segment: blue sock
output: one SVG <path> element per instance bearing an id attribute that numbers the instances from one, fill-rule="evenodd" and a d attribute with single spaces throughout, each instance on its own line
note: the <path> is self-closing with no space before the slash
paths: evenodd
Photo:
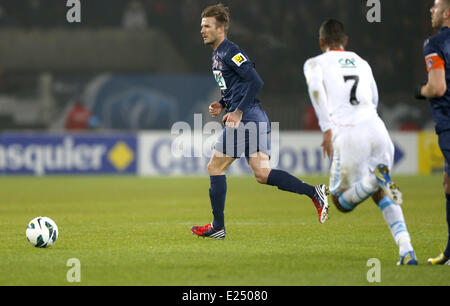
<path id="1" fill-rule="evenodd" d="M 297 178 L 284 171 L 280 170 L 272 170 L 269 175 L 267 183 L 269 185 L 278 187 L 278 189 L 299 194 L 304 194 L 313 199 L 315 192 L 315 187 L 307 184 L 303 182 Z"/>
<path id="2" fill-rule="evenodd" d="M 226 175 L 222 175 L 220 176 L 210 176 L 211 188 L 210 186 L 209 192 L 211 203 L 212 211 L 214 218 L 213 225 L 214 229 L 220 230 L 225 227 L 224 220 L 224 216 L 225 202 L 227 190 Z"/>
<path id="3" fill-rule="evenodd" d="M 447 258 L 450 258 L 450 195 L 448 194 L 446 194 L 446 207 L 447 221 L 449 234 L 447 246 L 445 251 L 444 254 Z"/>

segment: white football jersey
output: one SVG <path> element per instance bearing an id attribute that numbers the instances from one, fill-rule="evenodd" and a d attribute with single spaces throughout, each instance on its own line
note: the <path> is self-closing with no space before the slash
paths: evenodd
<path id="1" fill-rule="evenodd" d="M 312 102 L 317 114 L 322 131 L 338 126 L 351 126 L 378 115 L 376 110 L 378 103 L 378 90 L 372 73 L 372 69 L 366 61 L 353 52 L 341 50 L 332 50 L 305 61 L 304 72 Z"/>

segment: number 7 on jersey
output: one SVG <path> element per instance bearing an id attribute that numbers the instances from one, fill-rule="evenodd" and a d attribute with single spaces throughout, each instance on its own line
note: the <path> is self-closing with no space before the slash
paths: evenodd
<path id="1" fill-rule="evenodd" d="M 350 81 L 354 81 L 350 94 L 350 104 L 355 105 L 355 106 L 360 104 L 360 100 L 359 102 L 356 97 L 356 93 L 359 82 L 359 76 L 355 75 L 352 75 L 348 76 L 344 76 L 344 81 L 346 82 Z"/>

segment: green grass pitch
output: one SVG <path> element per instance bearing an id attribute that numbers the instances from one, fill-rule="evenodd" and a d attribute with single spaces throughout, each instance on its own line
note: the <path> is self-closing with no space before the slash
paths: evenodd
<path id="1" fill-rule="evenodd" d="M 450 266 L 428 266 L 425 259 L 438 255 L 446 242 L 447 228 L 441 175 L 410 177 L 394 177 L 404 192 L 404 214 L 420 264 L 415 267 L 397 267 L 398 251 L 381 213 L 371 200 L 364 203 L 350 214 L 343 214 L 331 207 L 329 222 L 319 225 L 315 209 L 308 198 L 280 191 L 273 187 L 260 185 L 251 177 L 229 177 L 226 209 L 227 238 L 223 241 L 197 238 L 190 233 L 190 226 L 207 224 L 212 219 L 208 193 L 209 178 L 66 177 L 29 178 L 25 177 L 7 177 L 0 179 L 0 285 L 75 285 L 67 281 L 67 261 L 71 258 L 79 258 L 81 266 L 81 285 L 180 285 L 184 286 L 225 285 L 255 285 L 259 286 L 286 285 L 450 285 Z M 60 235 L 55 245 L 48 249 L 36 249 L 26 241 L 25 230 L 29 221 L 38 216 L 47 216 L 55 220 L 59 228 Z M 381 283 L 369 283 L 367 260 L 377 258 L 381 263 Z M 326 177 L 302 178 L 312 184 L 327 183 Z"/>

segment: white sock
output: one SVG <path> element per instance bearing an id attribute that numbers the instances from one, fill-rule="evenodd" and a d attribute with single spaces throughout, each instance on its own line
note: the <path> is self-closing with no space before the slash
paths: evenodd
<path id="1" fill-rule="evenodd" d="M 390 198 L 386 196 L 377 204 L 382 211 L 384 218 L 390 229 L 393 237 L 395 241 L 399 248 L 399 253 L 401 257 L 408 252 L 413 251 L 413 248 L 411 244 L 411 239 L 405 223 L 404 217 L 401 206 L 394 204 Z"/>
<path id="2" fill-rule="evenodd" d="M 355 206 L 359 204 L 365 200 L 378 190 L 377 180 L 374 174 L 370 174 L 355 184 L 343 193 L 342 196 L 345 201 L 346 202 Z"/>

